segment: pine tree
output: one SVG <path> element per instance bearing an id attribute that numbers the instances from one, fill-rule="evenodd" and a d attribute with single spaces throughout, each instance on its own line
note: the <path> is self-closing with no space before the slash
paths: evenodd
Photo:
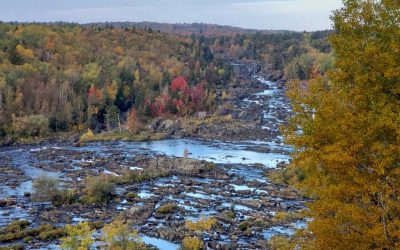
<path id="1" fill-rule="evenodd" d="M 120 116 L 119 109 L 114 105 L 107 107 L 106 112 L 106 116 L 107 128 L 110 130 L 112 130 L 118 127 L 119 131 L 121 131 Z"/>

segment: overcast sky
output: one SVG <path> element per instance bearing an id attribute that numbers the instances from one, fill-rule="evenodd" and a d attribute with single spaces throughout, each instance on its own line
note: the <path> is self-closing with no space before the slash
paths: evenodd
<path id="1" fill-rule="evenodd" d="M 334 9 L 340 8 L 342 0 L 0 0 L 0 21 L 35 21 L 39 22 L 52 21 L 61 21 L 85 23 L 92 22 L 119 21 L 148 21 L 174 23 L 187 23 L 198 22 L 211 23 L 235 26 L 246 28 L 267 29 L 275 29 L 304 30 L 311 31 L 331 28 L 331 22 L 329 16 Z"/>

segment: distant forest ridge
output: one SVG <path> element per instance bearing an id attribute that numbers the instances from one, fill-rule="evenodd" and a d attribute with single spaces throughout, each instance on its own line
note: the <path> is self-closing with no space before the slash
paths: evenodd
<path id="1" fill-rule="evenodd" d="M 285 33 L 292 32 L 302 33 L 298 31 L 284 30 L 255 29 L 236 27 L 227 25 L 223 25 L 208 23 L 163 23 L 146 21 L 138 22 L 127 21 L 125 22 L 99 22 L 87 23 L 83 24 L 71 22 L 5 22 L 11 24 L 31 24 L 33 23 L 45 25 L 64 25 L 71 26 L 69 25 L 95 26 L 104 27 L 127 28 L 131 28 L 135 27 L 143 29 L 150 29 L 154 31 L 158 31 L 162 32 L 173 33 L 184 35 L 197 34 L 201 34 L 207 36 L 226 36 L 238 34 L 255 34 L 259 33 L 264 34 Z M 330 30 L 323 30 L 319 31 L 312 31 L 306 33 L 321 32 L 333 32 Z"/>

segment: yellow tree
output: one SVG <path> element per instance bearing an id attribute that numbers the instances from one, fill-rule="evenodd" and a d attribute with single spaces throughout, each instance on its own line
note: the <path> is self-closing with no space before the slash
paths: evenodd
<path id="1" fill-rule="evenodd" d="M 107 245 L 107 249 L 114 250 L 135 250 L 146 249 L 146 247 L 139 236 L 137 230 L 132 229 L 128 223 L 124 223 L 121 219 L 116 219 L 111 223 L 104 226 L 103 231 L 103 239 Z"/>
<path id="2" fill-rule="evenodd" d="M 90 248 L 93 242 L 92 238 L 91 238 L 94 231 L 88 222 L 83 222 L 76 225 L 74 226 L 70 225 L 66 225 L 66 229 L 67 237 L 63 238 L 61 238 L 61 247 L 62 249 L 73 250 L 85 250 Z"/>
<path id="3" fill-rule="evenodd" d="M 336 33 L 331 39 L 336 59 L 336 70 L 326 78 L 315 79 L 306 83 L 295 83 L 289 92 L 296 114 L 291 120 L 291 124 L 287 129 L 287 139 L 296 149 L 291 167 L 303 170 L 307 176 L 299 186 L 315 199 L 309 204 L 311 220 L 306 231 L 299 235 L 299 246 L 308 249 L 400 249 L 400 41 L 400 0 L 346 0 L 342 9 L 335 11 L 332 17 Z"/>

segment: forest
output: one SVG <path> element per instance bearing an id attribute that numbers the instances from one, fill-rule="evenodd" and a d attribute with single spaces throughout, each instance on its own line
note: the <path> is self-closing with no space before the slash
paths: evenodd
<path id="1" fill-rule="evenodd" d="M 104 25 L 95 24 L 82 26 L 77 24 L 59 23 L 44 24 L 0 23 L 0 30 L 0 137 L 12 138 L 47 136 L 53 132 L 66 131 L 81 131 L 88 128 L 96 132 L 118 129 L 137 131 L 138 124 L 145 122 L 154 117 L 175 116 L 190 116 L 201 110 L 212 114 L 222 101 L 222 90 L 236 80 L 228 59 L 252 60 L 261 61 L 268 70 L 277 71 L 281 78 L 284 73 L 289 78 L 309 79 L 311 75 L 327 71 L 332 64 L 329 45 L 326 40 L 329 31 L 309 33 L 281 32 L 266 34 L 256 33 L 216 36 L 207 36 L 193 33 L 186 35 L 156 31 L 151 28 L 140 28 L 110 24 Z"/>

